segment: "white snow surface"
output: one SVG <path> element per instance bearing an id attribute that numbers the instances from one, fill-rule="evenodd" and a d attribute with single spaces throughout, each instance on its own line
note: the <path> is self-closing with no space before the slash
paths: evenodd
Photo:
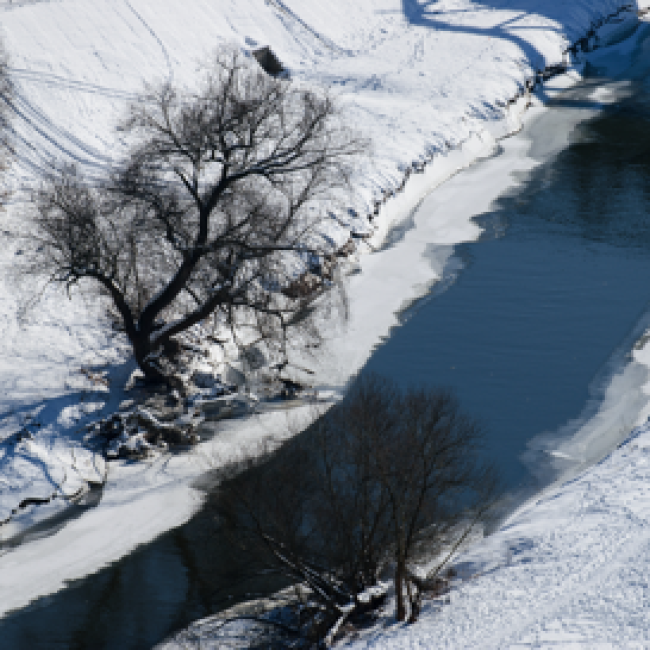
<path id="1" fill-rule="evenodd" d="M 544 649 L 557 648 L 650 648 L 650 629 L 647 623 L 648 593 L 650 584 L 650 425 L 644 425 L 634 431 L 625 444 L 577 479 L 551 489 L 513 515 L 497 532 L 459 559 L 460 578 L 448 597 L 426 601 L 420 621 L 412 626 L 388 623 L 361 639 L 340 645 L 356 650 L 375 648 L 404 650 L 418 648 Z"/>
<path id="2" fill-rule="evenodd" d="M 191 86 L 217 46 L 233 43 L 246 51 L 269 44 L 298 83 L 329 87 L 339 98 L 352 125 L 372 140 L 373 158 L 356 176 L 358 220 L 338 214 L 331 238 L 344 243 L 351 228 L 366 227 L 365 215 L 381 192 L 398 186 L 411 163 L 431 160 L 423 174 L 413 174 L 404 192 L 383 206 L 371 245 L 378 245 L 392 223 L 408 216 L 428 193 L 458 171 L 494 150 L 496 138 L 520 129 L 526 98 L 508 104 L 537 69 L 566 60 L 565 48 L 586 34 L 593 22 L 622 8 L 626 0 L 465 0 L 331 0 L 327 3 L 284 0 L 67 0 L 0 2 L 0 23 L 9 54 L 16 93 L 11 105 L 15 158 L 8 177 L 13 196 L 0 231 L 0 441 L 0 522 L 10 517 L 23 499 L 56 497 L 47 512 L 62 506 L 88 482 L 109 477 L 101 503 L 48 537 L 29 542 L 0 554 L 0 615 L 63 587 L 66 581 L 84 576 L 188 519 L 201 504 L 201 494 L 190 486 L 198 474 L 237 455 L 249 444 L 289 428 L 280 413 L 222 424 L 218 436 L 185 456 L 162 455 L 142 465 L 103 461 L 83 448 L 81 427 L 87 420 L 117 408 L 126 378 L 132 369 L 125 344 L 111 330 L 92 295 L 64 295 L 12 272 L 21 255 L 21 236 L 29 236 L 29 193 L 53 160 L 74 161 L 90 176 L 106 167 L 125 145 L 113 127 L 147 82 L 170 80 Z M 525 144 L 514 139 L 508 155 L 497 158 L 488 173 L 470 169 L 430 194 L 405 244 L 359 258 L 360 273 L 349 279 L 350 320 L 333 333 L 333 341 L 318 365 L 319 382 L 339 389 L 362 366 L 376 344 L 397 322 L 396 313 L 440 278 L 453 244 L 477 238 L 479 229 L 470 219 L 513 182 L 510 172 L 539 164 L 525 157 Z M 518 518 L 515 530 L 542 536 L 554 528 L 543 504 Z M 632 11 L 599 32 L 602 46 L 631 35 L 638 23 Z M 602 472 L 613 463 L 627 461 L 641 479 L 644 452 L 627 447 L 591 471 Z M 0 541 L 39 517 L 30 505 L 0 531 Z M 568 487 L 561 494 L 574 505 L 561 527 L 571 548 L 569 518 L 579 518 L 581 498 Z M 546 94 L 567 87 L 578 78 L 578 68 L 548 84 Z M 498 535 L 484 549 L 499 567 Z M 24 426 L 32 437 L 15 444 L 8 439 Z M 605 508 L 591 530 L 605 530 L 609 510 Z M 625 523 L 616 513 L 612 507 L 611 531 Z M 40 303 L 30 308 L 28 297 L 42 291 Z M 393 629 L 385 642 L 403 646 Z M 309 409 L 300 409 L 294 417 L 310 419 Z M 544 114 L 538 101 L 530 116 Z M 632 473 L 626 486 L 636 491 Z M 435 255 L 423 256 L 434 243 Z M 417 626 L 398 633 L 416 634 Z M 640 408 L 636 421 L 648 415 Z M 600 541 L 590 533 L 596 551 Z"/>

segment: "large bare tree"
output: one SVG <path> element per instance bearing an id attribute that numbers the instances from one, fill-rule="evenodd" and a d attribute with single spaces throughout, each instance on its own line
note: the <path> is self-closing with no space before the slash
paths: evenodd
<path id="1" fill-rule="evenodd" d="M 337 196 L 347 189 L 351 167 L 366 145 L 344 127 L 339 108 L 329 95 L 268 76 L 242 55 L 228 49 L 218 54 L 197 92 L 182 91 L 166 84 L 150 92 L 132 107 L 120 130 L 133 144 L 122 162 L 98 185 L 91 186 L 73 167 L 54 173 L 37 196 L 38 249 L 36 266 L 69 289 L 81 281 L 91 282 L 108 297 L 133 348 L 135 358 L 147 378 L 158 381 L 169 379 L 158 353 L 194 325 L 210 323 L 229 331 L 239 345 L 261 342 L 268 350 L 284 351 L 290 330 L 312 339 L 317 333 L 308 314 L 317 290 L 287 291 L 304 269 L 317 268 L 327 253 L 325 239 L 318 237 L 318 227 Z"/>

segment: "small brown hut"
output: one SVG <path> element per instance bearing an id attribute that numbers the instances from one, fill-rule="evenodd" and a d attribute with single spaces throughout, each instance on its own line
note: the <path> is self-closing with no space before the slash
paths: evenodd
<path id="1" fill-rule="evenodd" d="M 274 77 L 280 76 L 283 73 L 287 73 L 284 67 L 272 50 L 268 46 L 266 47 L 260 48 L 253 51 L 252 54 L 266 73 Z"/>

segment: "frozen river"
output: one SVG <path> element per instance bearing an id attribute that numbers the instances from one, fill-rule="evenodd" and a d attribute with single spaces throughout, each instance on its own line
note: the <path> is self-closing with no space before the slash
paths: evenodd
<path id="1" fill-rule="evenodd" d="M 402 314 L 402 322 L 375 351 L 364 369 L 386 373 L 402 381 L 451 386 L 465 410 L 485 423 L 488 453 L 498 464 L 512 491 L 554 478 L 556 471 L 595 458 L 624 434 L 648 400 L 641 389 L 649 374 L 645 366 L 630 360 L 630 351 L 648 323 L 650 292 L 650 88 L 642 43 L 636 54 L 637 63 L 621 81 L 595 76 L 554 100 L 557 108 L 532 121 L 523 134 L 516 137 L 516 148 L 542 164 L 515 166 L 511 188 L 487 209 L 474 216 L 485 232 L 478 242 L 447 249 L 433 242 L 428 250 L 432 260 L 446 259 L 444 281 Z M 103 570 L 0 621 L 0 642 L 10 649 L 148 648 L 173 631 L 230 603 L 223 595 L 236 590 L 219 580 L 226 568 L 236 568 L 210 513 L 210 501 L 191 521 Z M 414 221 L 405 222 L 388 244 L 399 248 L 418 227 L 418 220 L 435 219 L 436 210 L 455 210 L 449 192 L 471 193 L 481 174 L 509 154 L 507 150 L 459 175 L 423 202 Z M 237 599 L 253 587 L 239 588 Z"/>
<path id="2" fill-rule="evenodd" d="M 646 84 L 637 82 L 626 88 L 627 98 L 610 106 L 594 119 L 578 125 L 570 134 L 572 144 L 547 163 L 520 177 L 521 182 L 475 220 L 485 229 L 481 241 L 457 246 L 445 269 L 446 281 L 404 314 L 403 322 L 375 352 L 364 370 L 393 375 L 402 381 L 452 387 L 467 412 L 482 420 L 487 432 L 488 451 L 503 472 L 510 488 L 551 477 L 540 435 L 567 438 L 586 424 L 601 406 L 610 378 L 630 362 L 630 351 L 647 326 L 650 291 L 650 100 Z M 603 435 L 620 435 L 621 430 L 629 431 L 636 414 L 629 400 L 636 394 L 638 408 L 647 401 L 639 389 L 647 379 L 646 367 L 635 363 L 620 391 L 625 393 L 626 410 L 609 416 Z M 563 100 L 580 105 L 581 92 L 576 90 Z M 529 137 L 538 138 L 540 123 L 528 131 Z"/>

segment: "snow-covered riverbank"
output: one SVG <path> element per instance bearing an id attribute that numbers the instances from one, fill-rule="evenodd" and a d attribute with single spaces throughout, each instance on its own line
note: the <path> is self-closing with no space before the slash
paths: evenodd
<path id="1" fill-rule="evenodd" d="M 15 121 L 17 155 L 11 178 L 16 190 L 33 183 L 51 155 L 64 155 L 89 169 L 105 163 L 116 146 L 110 126 L 143 80 L 170 77 L 190 82 L 204 54 L 220 43 L 233 40 L 244 49 L 270 43 L 298 81 L 333 86 L 349 108 L 350 120 L 371 135 L 376 150 L 371 166 L 358 172 L 359 206 L 369 210 L 373 198 L 399 184 L 407 167 L 434 154 L 423 174 L 413 174 L 404 192 L 381 209 L 376 244 L 392 222 L 406 217 L 428 191 L 477 158 L 492 153 L 497 136 L 517 129 L 526 100 L 508 105 L 536 70 L 562 61 L 567 46 L 587 33 L 593 21 L 617 11 L 624 3 L 612 0 L 571 3 L 506 0 L 482 5 L 467 2 L 424 4 L 381 0 L 302 7 L 296 2 L 185 3 L 136 1 L 88 3 L 81 0 L 59 2 L 3 5 L 2 23 L 18 88 Z M 70 449 L 81 449 L 78 429 L 91 412 L 110 408 L 120 396 L 114 393 L 107 406 L 100 375 L 79 372 L 113 363 L 113 386 L 120 386 L 120 364 L 125 357 L 91 303 L 76 299 L 61 309 L 62 296 L 47 294 L 29 326 L 20 326 L 18 300 L 8 272 L 20 246 L 7 235 L 24 227 L 21 202 L 15 202 L 5 222 L 7 243 L 0 255 L 3 277 L 0 294 L 1 438 L 18 430 L 29 413 L 39 422 L 23 454 L 0 452 L 0 503 L 6 514 L 25 498 L 58 489 L 56 472 L 72 465 Z M 200 504 L 200 494 L 189 486 L 197 474 L 237 453 L 246 444 L 285 427 L 279 414 L 225 424 L 218 437 L 186 456 L 161 457 L 147 465 L 111 464 L 108 483 L 100 507 L 87 512 L 52 536 L 26 544 L 0 557 L 0 613 L 61 588 L 66 580 L 80 577 L 186 520 Z M 523 151 L 514 150 L 485 178 L 462 176 L 474 188 L 461 207 L 443 186 L 428 199 L 428 210 L 438 205 L 437 217 L 419 231 L 420 247 L 390 249 L 361 259 L 361 272 L 350 281 L 351 319 L 321 363 L 320 381 L 339 388 L 363 363 L 376 343 L 396 322 L 395 312 L 440 277 L 450 244 L 478 237 L 478 227 L 469 220 L 511 183 L 512 160 L 523 160 Z M 606 28 L 602 36 L 615 39 L 629 33 L 635 20 L 631 13 L 625 21 Z M 345 241 L 356 224 L 340 214 L 332 236 Z M 441 253 L 433 262 L 422 255 L 426 243 L 438 243 Z M 546 94 L 571 84 L 571 74 L 547 84 Z"/>
<path id="2" fill-rule="evenodd" d="M 650 581 L 650 498 L 648 488 L 650 477 L 650 427 L 644 426 L 634 432 L 625 444 L 576 480 L 550 490 L 517 513 L 494 534 L 461 559 L 458 584 L 447 598 L 428 602 L 419 623 L 413 626 L 387 626 L 343 647 L 353 648 L 500 648 L 647 648 L 650 643 L 650 632 L 647 622 L 647 592 Z"/>

